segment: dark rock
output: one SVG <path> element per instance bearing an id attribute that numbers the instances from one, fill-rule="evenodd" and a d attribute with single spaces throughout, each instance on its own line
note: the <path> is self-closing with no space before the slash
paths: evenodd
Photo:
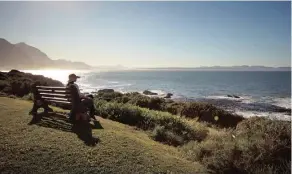
<path id="1" fill-rule="evenodd" d="M 207 122 L 212 123 L 216 122 L 216 121 L 212 115 L 213 114 L 209 111 L 203 111 L 201 115 L 200 115 L 198 120 L 202 122 Z"/>
<path id="2" fill-rule="evenodd" d="M 16 73 L 20 73 L 20 71 L 13 69 L 7 73 L 9 74 Z"/>
<path id="3" fill-rule="evenodd" d="M 155 93 L 148 90 L 143 91 L 143 94 L 148 95 L 158 95 L 158 93 Z"/>
<path id="4" fill-rule="evenodd" d="M 286 113 L 291 114 L 291 109 L 287 108 L 279 107 L 274 109 L 275 112 Z"/>
<path id="5" fill-rule="evenodd" d="M 239 96 L 235 95 L 232 96 L 235 98 L 241 98 Z"/>
<path id="6" fill-rule="evenodd" d="M 1 72 L 0 73 L 0 80 L 6 80 L 7 79 L 7 75 L 5 73 Z"/>
<path id="7" fill-rule="evenodd" d="M 89 94 L 87 95 L 86 96 L 92 99 L 95 97 L 91 94 Z"/>
<path id="8" fill-rule="evenodd" d="M 171 93 L 167 93 L 165 97 L 163 98 L 172 98 L 170 97 L 174 95 Z"/>
<path id="9" fill-rule="evenodd" d="M 241 98 L 239 96 L 235 95 L 229 95 L 228 93 L 227 97 L 234 98 Z"/>
<path id="10" fill-rule="evenodd" d="M 102 89 L 97 92 L 99 93 L 113 93 L 114 91 L 114 89 Z"/>

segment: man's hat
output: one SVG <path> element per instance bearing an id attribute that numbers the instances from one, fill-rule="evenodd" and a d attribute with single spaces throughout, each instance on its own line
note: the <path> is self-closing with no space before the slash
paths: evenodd
<path id="1" fill-rule="evenodd" d="M 79 78 L 81 77 L 74 74 L 70 74 L 69 77 L 70 78 Z"/>

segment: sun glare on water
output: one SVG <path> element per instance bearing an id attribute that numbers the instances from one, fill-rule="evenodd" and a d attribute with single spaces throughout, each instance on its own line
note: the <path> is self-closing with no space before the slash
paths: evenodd
<path id="1" fill-rule="evenodd" d="M 66 84 L 68 80 L 68 75 L 72 73 L 75 73 L 77 75 L 83 75 L 81 74 L 85 73 L 89 71 L 79 70 L 57 70 L 53 69 L 55 70 L 23 70 L 23 72 L 35 74 L 33 75 L 42 75 L 46 77 L 51 78 L 55 80 L 61 81 L 64 84 Z"/>

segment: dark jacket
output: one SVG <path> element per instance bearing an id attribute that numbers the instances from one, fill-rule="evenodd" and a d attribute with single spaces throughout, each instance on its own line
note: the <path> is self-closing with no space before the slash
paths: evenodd
<path id="1" fill-rule="evenodd" d="M 75 85 L 74 82 L 67 82 L 69 83 L 65 86 L 69 89 L 70 89 L 70 93 L 72 101 L 71 100 L 72 104 L 71 114 L 75 115 L 78 112 L 81 100 L 81 98 L 80 98 L 78 90 Z"/>

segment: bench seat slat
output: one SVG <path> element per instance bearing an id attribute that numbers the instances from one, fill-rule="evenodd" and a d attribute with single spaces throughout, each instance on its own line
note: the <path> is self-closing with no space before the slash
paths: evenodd
<path id="1" fill-rule="evenodd" d="M 70 99 L 71 97 L 71 95 L 69 94 L 64 94 L 66 95 L 62 94 L 55 94 L 51 93 L 53 94 L 47 93 L 40 93 L 39 95 L 43 97 L 52 97 L 61 98 Z"/>
<path id="2" fill-rule="evenodd" d="M 37 88 L 38 91 L 58 91 L 56 92 L 61 91 L 69 91 L 71 90 L 67 88 L 63 89 L 47 89 Z"/>
<path id="3" fill-rule="evenodd" d="M 68 99 L 56 97 L 46 97 L 42 96 L 41 98 L 47 100 L 52 100 L 50 99 L 55 100 L 64 101 L 68 101 Z"/>
<path id="4" fill-rule="evenodd" d="M 71 102 L 66 101 L 62 101 L 50 99 L 51 100 L 46 100 L 47 102 L 52 103 L 58 103 L 71 105 Z"/>
<path id="5" fill-rule="evenodd" d="M 50 90 L 65 90 L 69 88 L 63 87 L 59 87 L 45 86 L 36 86 L 37 89 L 41 89 Z"/>
<path id="6" fill-rule="evenodd" d="M 38 90 L 39 93 L 48 93 L 61 94 L 70 94 L 70 91 L 65 91 L 57 90 L 59 91 L 45 90 Z"/>

